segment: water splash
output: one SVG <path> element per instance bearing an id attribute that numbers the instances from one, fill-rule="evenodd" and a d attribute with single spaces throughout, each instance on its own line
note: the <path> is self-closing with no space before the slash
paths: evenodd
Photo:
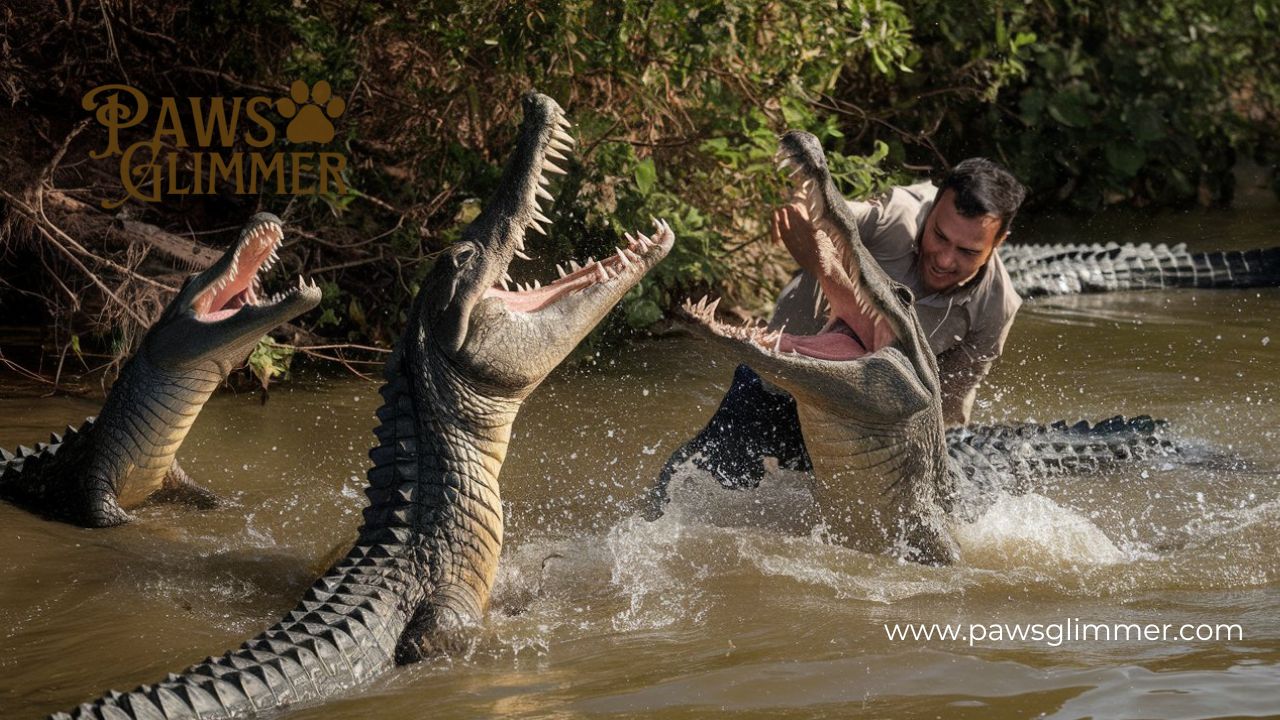
<path id="1" fill-rule="evenodd" d="M 1107 565 L 1125 562 L 1132 559 L 1086 517 L 1039 494 L 1032 493 L 1016 497 L 1003 495 L 980 517 L 972 523 L 956 522 L 950 528 L 961 548 L 965 563 L 971 566 L 993 569 L 1036 568 L 1062 568 L 1083 565 Z"/>

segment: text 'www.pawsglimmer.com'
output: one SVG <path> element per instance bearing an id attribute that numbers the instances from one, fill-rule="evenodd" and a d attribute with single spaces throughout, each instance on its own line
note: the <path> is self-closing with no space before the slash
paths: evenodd
<path id="1" fill-rule="evenodd" d="M 1206 642 L 1243 640 L 1243 628 L 1240 624 L 1184 623 L 1101 623 L 1084 622 L 1077 618 L 1068 618 L 1065 622 L 1004 624 L 996 623 L 977 624 L 955 623 L 951 624 L 887 623 L 883 626 L 889 641 L 927 642 L 934 641 L 964 642 L 971 646 L 983 644 L 1032 642 L 1054 647 L 1069 643 L 1126 642 Z"/>

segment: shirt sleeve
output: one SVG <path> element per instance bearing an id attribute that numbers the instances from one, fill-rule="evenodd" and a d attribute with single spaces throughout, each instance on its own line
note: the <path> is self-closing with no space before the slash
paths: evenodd
<path id="1" fill-rule="evenodd" d="M 857 225 L 861 241 L 868 251 L 882 263 L 894 260 L 914 252 L 914 242 L 923 203 L 917 195 L 904 188 L 895 188 L 883 194 L 864 201 L 849 201 L 849 206 Z"/>
<path id="2" fill-rule="evenodd" d="M 978 328 L 961 342 L 938 356 L 944 424 L 949 427 L 968 423 L 978 388 L 1001 354 L 1020 303 L 1015 303 L 1003 323 L 994 323 L 987 329 Z"/>

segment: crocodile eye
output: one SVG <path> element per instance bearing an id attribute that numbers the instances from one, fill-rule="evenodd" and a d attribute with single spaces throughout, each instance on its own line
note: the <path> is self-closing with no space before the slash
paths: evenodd
<path id="1" fill-rule="evenodd" d="M 910 289 L 903 285 L 899 284 L 895 284 L 893 290 L 897 298 L 902 303 L 904 307 L 910 307 L 914 302 L 914 296 Z"/>
<path id="2" fill-rule="evenodd" d="M 476 253 L 476 248 L 474 244 L 470 242 L 460 242 L 451 249 L 451 258 L 455 268 L 460 268 L 469 264 Z"/>

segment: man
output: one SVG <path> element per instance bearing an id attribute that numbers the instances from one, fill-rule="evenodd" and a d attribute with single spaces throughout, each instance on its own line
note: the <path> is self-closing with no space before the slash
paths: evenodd
<path id="1" fill-rule="evenodd" d="M 917 313 L 938 359 L 943 391 L 943 417 L 948 426 L 968 423 L 977 388 L 999 355 L 1021 302 L 996 251 L 1009 235 L 1010 226 L 1025 195 L 1025 189 L 1006 169 L 986 159 L 973 158 L 956 165 L 936 188 L 928 182 L 894 189 L 878 201 L 851 203 L 862 241 L 889 276 L 907 286 L 915 295 Z M 809 273 L 801 273 L 781 293 L 770 325 L 809 329 L 823 321 L 813 313 L 816 283 Z M 814 230 L 801 206 L 792 204 L 774 213 L 773 232 L 775 239 L 793 242 L 811 240 Z"/>
<path id="2" fill-rule="evenodd" d="M 897 188 L 877 200 L 850 203 L 864 244 L 890 277 L 907 286 L 914 293 L 916 310 L 938 360 L 942 385 L 943 417 L 948 426 L 968 423 L 977 388 L 999 355 L 1021 302 L 995 249 L 1008 237 L 1012 222 L 1025 196 L 1025 189 L 1006 169 L 988 159 L 972 158 L 955 165 L 936 188 L 928 182 Z M 688 459 L 727 486 L 755 486 L 763 475 L 763 456 L 775 456 L 783 468 L 810 470 L 793 398 L 766 385 L 744 364 L 737 368 L 733 383 L 707 427 L 670 457 L 652 493 L 649 517 L 657 517 L 667 499 L 666 489 L 676 467 Z M 802 335 L 817 332 L 825 321 L 816 308 L 816 280 L 803 271 L 781 292 L 769 328 L 785 327 Z M 793 248 L 812 240 L 814 230 L 803 207 L 797 204 L 775 210 L 772 228 L 774 238 Z"/>

